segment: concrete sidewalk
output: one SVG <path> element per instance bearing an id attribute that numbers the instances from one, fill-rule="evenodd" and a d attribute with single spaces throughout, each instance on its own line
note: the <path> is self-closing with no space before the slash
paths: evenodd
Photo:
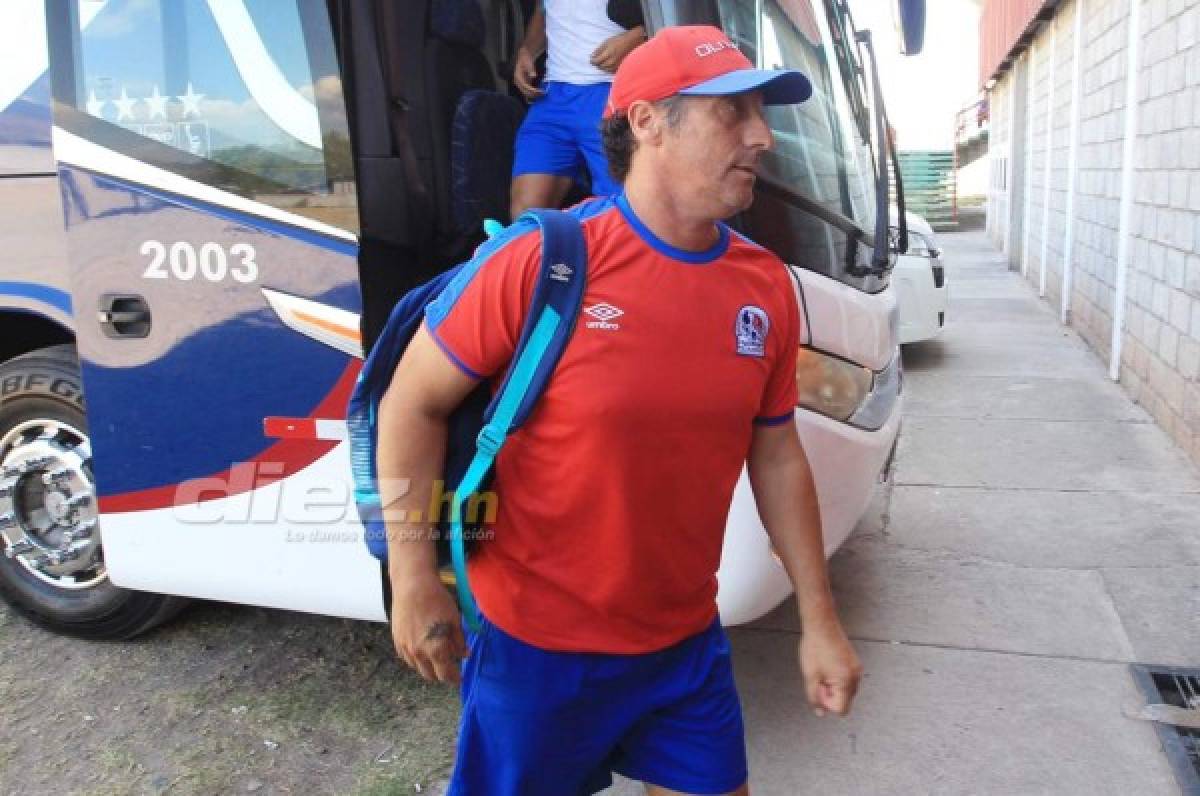
<path id="1" fill-rule="evenodd" d="M 753 626 L 731 630 L 746 717 L 754 794 L 1070 793 L 1167 794 L 1180 792 L 1151 725 L 1125 716 L 1143 704 L 1127 670 L 1129 661 L 1200 665 L 1200 475 L 1150 418 L 1107 379 L 1103 364 L 1003 262 L 980 231 L 943 236 L 951 291 L 950 324 L 939 340 L 906 349 L 906 418 L 892 483 L 831 565 L 840 608 L 868 672 L 852 718 L 816 720 L 805 707 L 796 667 L 797 622 L 791 602 Z M 640 793 L 626 782 L 613 793 Z"/>

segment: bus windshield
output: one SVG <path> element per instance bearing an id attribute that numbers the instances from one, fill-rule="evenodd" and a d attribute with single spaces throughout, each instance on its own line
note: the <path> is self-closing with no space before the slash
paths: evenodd
<path id="1" fill-rule="evenodd" d="M 758 68 L 794 68 L 809 76 L 814 95 L 802 105 L 769 107 L 766 114 L 776 140 L 773 150 L 764 157 L 760 168 L 761 188 L 754 207 L 742 219 L 748 233 L 792 264 L 826 274 L 871 293 L 887 285 L 884 277 L 864 276 L 862 258 L 870 253 L 856 242 L 872 240 L 876 221 L 876 179 L 870 135 L 854 51 L 842 20 L 821 0 L 712 0 L 662 4 L 664 24 L 718 24 Z"/>

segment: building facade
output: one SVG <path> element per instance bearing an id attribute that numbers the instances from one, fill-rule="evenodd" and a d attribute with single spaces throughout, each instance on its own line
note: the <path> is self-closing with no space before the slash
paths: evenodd
<path id="1" fill-rule="evenodd" d="M 987 0 L 981 20 L 981 81 L 988 90 L 990 119 L 987 233 L 1009 261 L 1106 362 L 1110 372 L 1196 462 L 1200 464 L 1200 0 L 1066 0 L 1062 2 Z"/>

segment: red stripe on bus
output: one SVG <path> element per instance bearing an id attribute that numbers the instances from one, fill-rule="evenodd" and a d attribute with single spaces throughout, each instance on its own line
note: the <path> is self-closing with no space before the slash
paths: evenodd
<path id="1" fill-rule="evenodd" d="M 316 420 L 311 418 L 266 417 L 263 422 L 265 436 L 270 438 L 287 439 L 302 439 L 313 440 L 318 439 L 317 426 Z"/>

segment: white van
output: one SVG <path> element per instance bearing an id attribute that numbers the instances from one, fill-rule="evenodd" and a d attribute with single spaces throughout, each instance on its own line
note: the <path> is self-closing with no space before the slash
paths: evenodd
<path id="1" fill-rule="evenodd" d="M 949 291 L 943 254 L 934 231 L 925 219 L 912 212 L 907 212 L 908 249 L 898 257 L 892 276 L 892 281 L 899 305 L 899 343 L 906 344 L 932 339 L 940 335 L 945 326 L 949 307 Z"/>

